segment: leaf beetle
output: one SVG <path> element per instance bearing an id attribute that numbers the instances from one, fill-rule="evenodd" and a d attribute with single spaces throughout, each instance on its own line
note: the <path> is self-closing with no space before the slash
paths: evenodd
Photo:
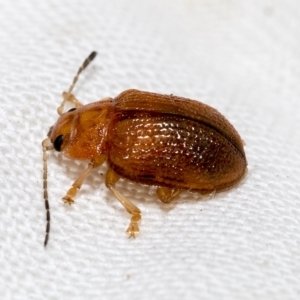
<path id="1" fill-rule="evenodd" d="M 168 204 L 184 190 L 190 190 L 205 194 L 217 192 L 234 187 L 245 175 L 247 168 L 247 162 L 243 142 L 239 134 L 226 118 L 215 109 L 207 105 L 197 101 L 171 95 L 164 95 L 131 89 L 123 92 L 115 98 L 107 98 L 83 106 L 72 93 L 80 74 L 96 56 L 96 52 L 92 52 L 79 69 L 68 91 L 63 93 L 63 100 L 58 110 L 59 117 L 56 123 L 49 129 L 48 136 L 42 143 L 43 151 L 43 186 L 47 220 L 46 233 L 44 245 L 47 245 L 50 229 L 50 214 L 47 187 L 47 151 L 54 149 L 71 159 L 85 160 L 89 162 L 87 167 L 72 185 L 63 198 L 64 202 L 70 204 L 74 203 L 74 198 L 90 171 L 107 161 L 108 169 L 105 176 L 105 185 L 115 196 L 131 216 L 130 224 L 126 232 L 133 238 L 139 231 L 139 223 L 141 219 L 141 210 L 115 188 L 115 184 L 121 177 L 142 184 L 156 186 L 156 192 L 158 199 Z M 71 103 L 73 108 L 64 113 L 65 106 Z"/>

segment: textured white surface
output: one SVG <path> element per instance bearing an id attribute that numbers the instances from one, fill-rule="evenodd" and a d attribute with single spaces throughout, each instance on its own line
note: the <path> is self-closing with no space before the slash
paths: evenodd
<path id="1" fill-rule="evenodd" d="M 0 124 L 1 128 L 0 147 L 1 154 L 0 209 L 0 299 L 300 299 L 300 203 L 299 194 L 300 162 L 300 30 L 300 8 L 298 0 L 282 1 L 259 0 L 253 1 L 224 0 L 148 1 L 135 0 L 125 1 L 41 1 L 0 1 Z M 55 120 L 61 92 L 68 87 L 81 62 L 93 49 L 99 53 L 93 65 L 85 72 L 74 92 L 84 104 L 109 96 L 115 96 L 125 89 L 134 88 L 198 99 L 217 108 L 233 123 L 245 141 L 249 170 L 246 180 L 237 188 L 213 198 L 199 201 L 200 195 L 185 193 L 171 205 L 165 205 L 156 200 L 153 188 L 139 186 L 123 181 L 117 186 L 144 211 L 141 232 L 136 240 L 129 240 L 124 232 L 130 218 L 103 184 L 104 167 L 93 172 L 82 189 L 74 206 L 68 208 L 60 199 L 86 164 L 66 160 L 56 153 L 49 155 L 49 193 L 52 217 L 52 228 L 48 248 L 44 249 L 45 212 L 42 194 L 42 156 L 40 143 Z"/>

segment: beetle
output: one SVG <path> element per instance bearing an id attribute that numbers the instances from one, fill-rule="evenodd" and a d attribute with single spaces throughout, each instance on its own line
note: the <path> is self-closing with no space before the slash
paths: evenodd
<path id="1" fill-rule="evenodd" d="M 63 93 L 63 100 L 57 111 L 60 116 L 54 126 L 50 127 L 47 137 L 42 143 L 43 151 L 43 184 L 47 223 L 44 245 L 47 245 L 50 229 L 50 213 L 47 188 L 47 160 L 46 151 L 54 149 L 62 153 L 68 158 L 89 161 L 88 166 L 72 185 L 63 198 L 64 202 L 70 204 L 74 203 L 74 198 L 90 171 L 106 162 L 108 167 L 105 177 L 105 185 L 117 198 L 131 216 L 130 224 L 126 232 L 133 238 L 139 231 L 139 223 L 141 219 L 141 210 L 114 188 L 117 181 L 122 178 L 141 184 L 156 186 L 156 194 L 162 202 L 169 203 L 184 190 L 196 191 L 202 194 L 214 193 L 234 187 L 246 175 L 247 163 L 243 141 L 238 133 L 228 120 L 215 109 L 207 105 L 197 101 L 171 95 L 164 95 L 131 89 L 123 92 L 115 98 L 106 98 L 96 102 L 85 105 L 81 104 L 72 93 L 80 74 L 96 56 L 96 52 L 92 52 L 79 69 L 68 91 Z M 73 108 L 64 113 L 66 104 L 72 104 Z"/>

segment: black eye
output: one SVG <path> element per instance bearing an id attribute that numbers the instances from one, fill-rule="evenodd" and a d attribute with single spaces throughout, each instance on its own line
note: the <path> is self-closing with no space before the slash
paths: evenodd
<path id="1" fill-rule="evenodd" d="M 54 141 L 53 145 L 55 150 L 57 151 L 61 151 L 61 146 L 63 142 L 63 135 L 59 135 Z"/>
<path id="2" fill-rule="evenodd" d="M 72 108 L 67 111 L 70 112 L 76 110 L 76 108 Z"/>

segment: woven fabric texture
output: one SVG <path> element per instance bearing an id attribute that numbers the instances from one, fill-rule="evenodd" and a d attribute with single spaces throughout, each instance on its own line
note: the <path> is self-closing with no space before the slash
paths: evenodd
<path id="1" fill-rule="evenodd" d="M 0 299 L 208 299 L 299 299 L 300 250 L 300 151 L 300 10 L 299 1 L 176 0 L 54 1 L 0 1 L 0 149 L 1 153 L 0 184 Z M 85 104 L 107 97 L 113 97 L 130 88 L 197 99 L 216 108 L 230 120 L 245 141 L 249 167 L 247 177 L 237 188 L 205 199 L 198 194 L 185 192 L 173 203 L 166 205 L 157 200 L 154 189 L 121 180 L 116 187 L 142 210 L 141 234 L 135 239 L 128 239 L 125 233 L 130 217 L 104 184 L 105 166 L 91 172 L 72 206 L 65 205 L 60 199 L 86 166 L 86 162 L 70 161 L 55 151 L 48 154 L 48 185 L 51 210 L 51 232 L 48 246 L 44 250 L 45 216 L 42 182 L 42 155 L 41 142 L 57 119 L 56 109 L 61 101 L 61 93 L 69 87 L 76 72 L 83 60 L 93 49 L 99 53 L 95 61 L 82 75 L 74 91 L 77 97 Z"/>

